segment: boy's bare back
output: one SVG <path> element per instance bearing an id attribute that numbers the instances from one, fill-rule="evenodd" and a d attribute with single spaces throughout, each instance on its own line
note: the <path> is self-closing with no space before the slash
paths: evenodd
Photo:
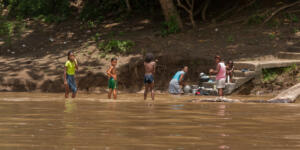
<path id="1" fill-rule="evenodd" d="M 145 70 L 145 74 L 154 74 L 155 72 L 155 67 L 156 63 L 153 61 L 149 63 L 145 62 L 144 63 Z"/>
<path id="2" fill-rule="evenodd" d="M 117 75 L 116 68 L 114 66 L 110 66 L 110 67 L 107 71 L 109 77 L 114 77 L 112 78 L 117 79 Z"/>

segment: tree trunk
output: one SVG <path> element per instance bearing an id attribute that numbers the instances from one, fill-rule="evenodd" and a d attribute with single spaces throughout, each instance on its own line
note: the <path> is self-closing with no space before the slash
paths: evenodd
<path id="1" fill-rule="evenodd" d="M 300 83 L 297 84 L 286 90 L 280 93 L 280 94 L 273 98 L 267 101 L 270 102 L 278 102 L 291 103 L 295 102 L 296 98 L 300 95 Z"/>
<path id="2" fill-rule="evenodd" d="M 210 2 L 210 0 L 205 0 L 205 2 L 203 3 L 205 3 L 203 8 L 201 14 L 203 21 L 206 21 L 206 12 Z"/>
<path id="3" fill-rule="evenodd" d="M 173 0 L 159 0 L 163 11 L 164 17 L 165 15 L 165 20 L 168 21 L 172 18 L 170 17 L 175 17 L 176 20 L 179 27 L 182 29 L 183 27 L 181 19 L 173 2 Z"/>
<path id="4" fill-rule="evenodd" d="M 75 4 L 75 5 L 78 9 L 77 10 L 78 13 L 81 13 L 83 8 L 84 3 L 83 0 L 77 0 Z"/>
<path id="5" fill-rule="evenodd" d="M 195 29 L 197 26 L 195 22 L 193 13 L 190 13 L 189 15 L 193 28 Z"/>
<path id="6" fill-rule="evenodd" d="M 127 11 L 130 12 L 131 12 L 132 9 L 131 8 L 130 1 L 129 0 L 125 0 L 127 8 Z"/>

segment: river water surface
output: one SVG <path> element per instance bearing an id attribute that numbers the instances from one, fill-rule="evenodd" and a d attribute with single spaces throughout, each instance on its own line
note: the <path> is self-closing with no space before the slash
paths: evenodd
<path id="1" fill-rule="evenodd" d="M 300 150 L 300 103 L 288 104 L 266 104 L 244 103 L 189 103 L 185 100 L 198 97 L 181 96 L 157 95 L 157 99 L 154 103 L 150 100 L 146 101 L 142 100 L 142 94 L 121 94 L 118 100 L 106 100 L 106 95 L 88 94 L 82 94 L 74 100 L 68 99 L 64 99 L 62 94 L 18 93 L 0 93 L 0 150 L 50 150 L 54 149 L 61 150 L 83 150 L 87 149 L 104 150 L 221 150 L 225 149 L 242 150 Z M 238 99 L 255 99 L 255 97 L 240 97 Z"/>

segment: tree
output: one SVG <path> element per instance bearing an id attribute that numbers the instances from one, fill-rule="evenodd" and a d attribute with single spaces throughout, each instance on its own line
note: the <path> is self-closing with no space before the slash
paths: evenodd
<path id="1" fill-rule="evenodd" d="M 177 2 L 178 6 L 184 9 L 189 15 L 190 20 L 192 24 L 193 28 L 196 28 L 196 24 L 194 18 L 194 2 L 196 1 L 192 0 L 185 0 L 185 3 L 188 5 L 184 5 L 181 1 L 182 0 L 177 0 Z"/>
<path id="2" fill-rule="evenodd" d="M 179 14 L 178 13 L 177 9 L 174 4 L 173 0 L 159 0 L 161 5 L 161 7 L 163 11 L 164 17 L 165 15 L 165 20 L 168 21 L 172 19 L 173 16 L 176 20 L 178 25 L 182 30 L 183 27 L 181 19 Z"/>
<path id="3" fill-rule="evenodd" d="M 131 8 L 130 1 L 129 0 L 125 0 L 127 8 L 127 11 L 130 12 L 131 12 Z"/>

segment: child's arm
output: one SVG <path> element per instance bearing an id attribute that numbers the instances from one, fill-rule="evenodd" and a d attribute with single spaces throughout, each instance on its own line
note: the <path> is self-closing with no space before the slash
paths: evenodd
<path id="1" fill-rule="evenodd" d="M 112 76 L 111 72 L 112 68 L 111 66 L 107 71 L 107 76 L 110 77 Z"/>
<path id="2" fill-rule="evenodd" d="M 214 69 L 211 73 L 212 74 L 218 74 L 218 73 L 220 69 L 220 65 L 218 64 L 215 71 Z"/>
<path id="3" fill-rule="evenodd" d="M 75 61 L 75 66 L 77 72 L 78 70 L 78 63 L 77 59 L 73 60 Z"/>
<path id="4" fill-rule="evenodd" d="M 66 76 L 67 68 L 68 67 L 64 67 L 64 84 L 67 85 L 67 80 L 66 78 L 67 74 Z"/>
<path id="5" fill-rule="evenodd" d="M 155 73 L 156 69 L 156 62 L 153 62 L 153 75 Z"/>
<path id="6" fill-rule="evenodd" d="M 182 83 L 184 75 L 185 74 L 182 74 L 179 79 L 179 83 L 182 85 L 183 85 L 183 81 Z"/>

